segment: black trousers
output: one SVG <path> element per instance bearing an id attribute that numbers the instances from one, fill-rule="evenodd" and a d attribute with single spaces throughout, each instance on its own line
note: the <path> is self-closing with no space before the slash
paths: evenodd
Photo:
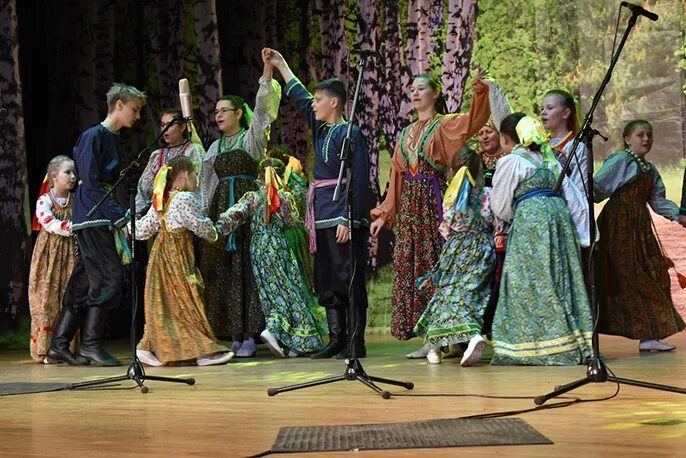
<path id="1" fill-rule="evenodd" d="M 350 260 L 349 242 L 342 244 L 336 243 L 336 227 L 316 230 L 317 250 L 315 254 L 314 276 L 315 282 L 315 288 L 320 304 L 327 308 L 347 308 L 349 304 Z M 355 307 L 367 309 L 368 305 L 365 277 L 368 253 L 369 230 L 365 229 L 353 229 L 352 233 L 353 241 L 353 253 L 356 263 L 356 270 L 353 287 L 353 298 Z"/>
<path id="2" fill-rule="evenodd" d="M 101 307 L 107 310 L 111 310 L 119 306 L 122 296 L 124 273 L 120 258 L 116 249 L 113 233 L 106 226 L 86 228 L 75 231 L 76 238 L 79 254 L 65 292 L 63 307 L 69 307 L 73 312 L 78 313 L 89 307 Z"/>

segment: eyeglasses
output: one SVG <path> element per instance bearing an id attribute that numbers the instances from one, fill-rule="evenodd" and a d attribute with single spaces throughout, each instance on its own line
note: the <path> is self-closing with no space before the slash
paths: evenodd
<path id="1" fill-rule="evenodd" d="M 216 111 L 215 109 L 214 114 L 217 115 L 220 113 L 226 113 L 230 111 L 237 111 L 240 109 L 236 108 L 222 108 L 217 110 Z"/>

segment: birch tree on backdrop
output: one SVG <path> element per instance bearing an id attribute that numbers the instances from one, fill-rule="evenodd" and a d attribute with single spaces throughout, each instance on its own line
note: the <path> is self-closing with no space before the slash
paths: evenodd
<path id="1" fill-rule="evenodd" d="M 369 161 L 370 165 L 369 176 L 370 185 L 375 195 L 379 194 L 378 180 L 379 164 L 379 148 L 380 132 L 378 120 L 380 95 L 382 91 L 379 78 L 379 66 L 382 60 L 375 56 L 370 56 L 367 60 L 363 75 L 358 107 L 355 122 L 360 128 L 367 141 L 370 156 Z M 361 0 L 359 4 L 358 27 L 358 45 L 360 49 L 378 51 L 378 45 L 380 36 L 378 7 L 376 0 Z M 353 95 L 354 85 L 351 86 L 349 97 Z"/>
<path id="2" fill-rule="evenodd" d="M 476 0 L 448 0 L 448 16 L 446 45 L 442 65 L 442 78 L 444 94 L 449 112 L 457 112 L 461 110 L 466 81 L 468 76 L 473 48 L 476 22 Z"/>
<path id="3" fill-rule="evenodd" d="M 27 180 L 26 157 L 22 103 L 22 87 L 19 72 L 19 48 L 16 0 L 0 0 L 0 28 L 3 32 L 3 39 L 0 43 L 0 107 L 7 110 L 7 117 L 0 120 L 0 236 L 3 242 L 0 246 L 0 257 L 3 261 L 0 271 L 0 326 L 4 327 L 10 319 L 15 317 L 26 300 L 26 294 L 30 240 L 28 235 Z"/>

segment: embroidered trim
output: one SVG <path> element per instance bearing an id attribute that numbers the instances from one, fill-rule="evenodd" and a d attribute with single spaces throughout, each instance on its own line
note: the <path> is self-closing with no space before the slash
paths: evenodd
<path id="1" fill-rule="evenodd" d="M 98 219 L 100 220 L 95 220 L 74 224 L 72 226 L 72 231 L 88 228 L 95 227 L 108 226 L 112 223 L 106 219 Z"/>

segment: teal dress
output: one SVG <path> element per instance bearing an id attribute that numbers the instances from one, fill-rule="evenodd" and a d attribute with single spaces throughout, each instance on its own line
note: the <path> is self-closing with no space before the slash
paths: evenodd
<path id="1" fill-rule="evenodd" d="M 264 211 L 266 201 L 263 188 L 259 191 L 248 192 L 233 206 L 219 216 L 217 226 L 221 233 L 226 234 L 236 230 L 245 223 L 249 223 L 251 233 L 250 240 L 250 255 L 260 303 L 264 314 L 266 329 L 273 334 L 282 346 L 300 353 L 310 353 L 318 351 L 323 347 L 323 336 L 328 331 L 322 323 L 323 311 L 310 291 L 304 283 L 300 268 L 288 245 L 284 232 L 286 228 L 299 224 L 298 213 L 293 203 L 291 193 L 279 192 L 281 203 L 278 212 L 271 216 L 270 222 L 265 222 Z"/>
<path id="2" fill-rule="evenodd" d="M 495 215 L 500 218 L 498 208 L 514 207 L 514 216 L 509 236 L 501 283 L 499 300 L 493 326 L 494 355 L 493 364 L 538 365 L 581 365 L 591 354 L 592 319 L 581 267 L 579 238 L 568 207 L 578 204 L 566 190 L 575 185 L 568 182 L 563 190 L 564 196 L 551 192 L 556 180 L 555 166 L 542 159 L 541 155 L 520 147 L 499 162 L 494 181 L 493 199 Z M 516 186 L 513 194 L 508 191 L 508 186 Z"/>
<path id="3" fill-rule="evenodd" d="M 439 229 L 446 238 L 437 267 L 432 273 L 437 289 L 414 328 L 414 332 L 434 347 L 466 342 L 476 335 L 481 335 L 484 313 L 490 299 L 492 286 L 492 276 L 495 265 L 495 251 L 493 239 L 493 217 L 490 206 L 490 188 L 484 191 L 474 188 L 469 196 L 467 211 L 463 213 L 455 209 L 445 209 L 444 218 Z"/>

